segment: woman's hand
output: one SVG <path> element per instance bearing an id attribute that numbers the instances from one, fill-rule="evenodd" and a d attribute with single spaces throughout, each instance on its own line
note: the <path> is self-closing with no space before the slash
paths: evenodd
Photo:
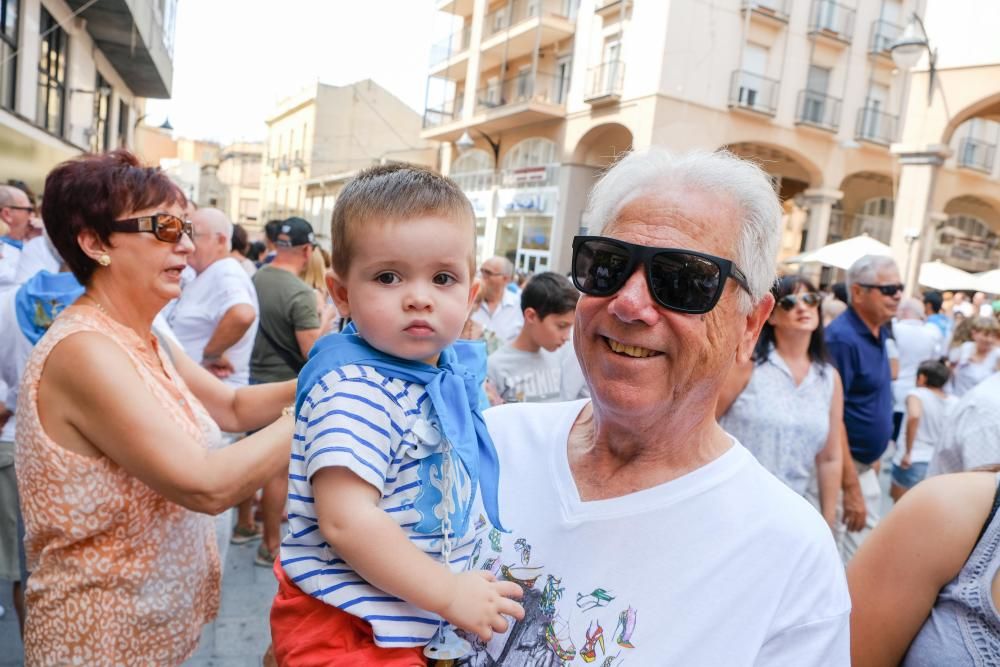
<path id="1" fill-rule="evenodd" d="M 482 570 L 465 572 L 455 575 L 453 588 L 447 606 L 438 613 L 450 623 L 462 629 L 476 634 L 482 641 L 487 642 L 492 638 L 494 632 L 502 633 L 507 631 L 509 624 L 505 616 L 511 616 L 518 620 L 524 619 L 524 611 L 523 606 L 514 600 L 523 597 L 523 589 L 515 582 L 497 581 L 492 573 Z"/>

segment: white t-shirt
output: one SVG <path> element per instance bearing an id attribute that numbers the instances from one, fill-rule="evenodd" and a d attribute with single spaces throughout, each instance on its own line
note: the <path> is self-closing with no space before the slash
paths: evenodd
<path id="1" fill-rule="evenodd" d="M 487 376 L 504 402 L 548 402 L 559 401 L 561 396 L 562 365 L 561 350 L 550 352 L 544 349 L 533 352 L 523 351 L 515 348 L 508 343 L 489 356 L 487 360 Z"/>
<path id="2" fill-rule="evenodd" d="M 491 314 L 485 302 L 471 315 L 471 319 L 484 327 L 484 330 L 493 332 L 502 343 L 509 343 L 519 334 L 523 325 L 523 315 L 520 305 L 520 295 L 505 289 L 500 303 Z"/>
<path id="3" fill-rule="evenodd" d="M 15 309 L 15 299 L 18 287 L 9 286 L 0 290 L 0 340 L 4 340 L 0 347 L 0 379 L 7 387 L 4 395 L 6 407 L 11 413 L 15 413 L 21 376 L 34 346 L 22 331 L 17 321 Z M 0 441 L 13 442 L 16 431 L 16 417 L 12 414 L 0 432 Z"/>
<path id="4" fill-rule="evenodd" d="M 948 395 L 940 396 L 926 387 L 916 387 L 909 392 L 908 396 L 915 396 L 921 402 L 921 415 L 910 459 L 912 463 L 930 462 L 937 448 L 942 442 L 950 423 L 950 412 L 958 402 L 958 397 Z M 906 450 L 906 423 L 905 418 L 893 459 L 894 465 L 899 465 Z"/>
<path id="5" fill-rule="evenodd" d="M 21 250 L 14 246 L 0 240 L 0 290 L 14 286 L 18 284 L 16 279 Z"/>
<path id="6" fill-rule="evenodd" d="M 964 395 L 949 413 L 940 446 L 936 449 L 928 468 L 928 476 L 970 470 L 980 466 L 1000 463 L 1000 371 L 990 376 Z"/>
<path id="7" fill-rule="evenodd" d="M 474 566 L 523 583 L 526 618 L 482 648 L 496 663 L 511 666 L 549 664 L 721 665 L 849 666 L 849 599 L 843 567 L 830 532 L 818 513 L 804 500 L 773 477 L 737 442 L 719 458 L 676 480 L 618 498 L 581 502 L 567 460 L 567 436 L 586 400 L 559 404 L 516 404 L 495 407 L 484 413 L 500 457 L 500 517 L 511 533 L 475 546 Z M 459 665 L 493 664 L 476 655 L 457 661 Z"/>
<path id="8" fill-rule="evenodd" d="M 237 342 L 224 353 L 236 371 L 223 381 L 232 386 L 246 386 L 249 381 L 249 366 L 259 318 L 259 308 L 256 291 L 250 278 L 237 261 L 229 256 L 213 263 L 185 286 L 180 297 L 169 313 L 168 321 L 186 353 L 200 364 L 204 349 L 226 312 L 235 305 L 250 304 L 258 317 Z"/>
<path id="9" fill-rule="evenodd" d="M 974 341 L 967 341 L 951 352 L 950 359 L 955 365 L 951 378 L 947 386 L 951 393 L 960 397 L 984 380 L 997 370 L 1000 362 L 1000 347 L 996 347 L 980 362 L 973 361 L 976 345 Z"/>
<path id="10" fill-rule="evenodd" d="M 892 324 L 893 332 L 898 349 L 899 359 L 899 369 L 897 377 L 893 382 L 894 412 L 905 412 L 905 398 L 916 385 L 917 369 L 922 362 L 933 359 L 937 356 L 941 338 L 939 330 L 932 325 L 928 326 L 921 320 L 906 319 L 896 321 Z"/>
<path id="11" fill-rule="evenodd" d="M 26 242 L 22 250 L 16 273 L 16 282 L 21 285 L 41 270 L 45 270 L 51 273 L 58 273 L 61 265 L 61 260 L 47 235 L 43 234 Z"/>

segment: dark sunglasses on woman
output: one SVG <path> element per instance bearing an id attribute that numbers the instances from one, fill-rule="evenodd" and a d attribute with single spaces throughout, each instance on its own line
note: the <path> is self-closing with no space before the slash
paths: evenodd
<path id="1" fill-rule="evenodd" d="M 805 305 L 811 307 L 815 307 L 820 303 L 821 299 L 819 295 L 813 292 L 809 292 L 802 294 L 789 294 L 781 297 L 776 304 L 786 311 L 792 310 L 800 300 Z"/>
<path id="2" fill-rule="evenodd" d="M 157 213 L 152 215 L 129 219 L 114 221 L 114 231 L 124 233 L 135 233 L 148 232 L 153 233 L 158 240 L 169 243 L 176 243 L 180 241 L 182 234 L 186 234 L 193 242 L 194 238 L 192 222 L 184 220 L 174 215 L 163 213 Z"/>
<path id="3" fill-rule="evenodd" d="M 731 278 L 749 294 L 750 290 L 744 274 L 729 260 L 690 250 L 652 247 L 634 244 L 607 237 L 587 236 L 575 236 L 573 243 L 572 280 L 578 290 L 587 295 L 604 297 L 612 295 L 621 289 L 640 264 L 645 267 L 645 274 L 650 293 L 657 303 L 667 309 L 690 314 L 702 314 L 712 310 L 723 292 L 727 278 Z"/>

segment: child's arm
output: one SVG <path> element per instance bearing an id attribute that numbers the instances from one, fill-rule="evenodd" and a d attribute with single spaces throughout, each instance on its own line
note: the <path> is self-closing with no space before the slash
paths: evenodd
<path id="1" fill-rule="evenodd" d="M 415 606 L 439 615 L 456 626 L 476 634 L 484 641 L 489 641 L 493 632 L 505 632 L 508 626 L 504 614 L 520 619 L 525 615 L 522 606 L 510 598 L 521 598 L 523 591 L 517 583 L 496 581 L 489 572 L 473 571 L 456 574 L 414 546 L 395 522 L 378 507 L 379 491 L 347 468 L 328 467 L 318 470 L 311 479 L 320 531 L 331 546 L 362 577 L 374 586 Z"/>
<path id="2" fill-rule="evenodd" d="M 922 415 L 922 403 L 916 395 L 909 395 L 906 399 L 906 409 L 907 413 L 906 430 L 905 452 L 900 465 L 904 469 L 910 467 L 910 458 L 915 441 L 920 419 Z"/>

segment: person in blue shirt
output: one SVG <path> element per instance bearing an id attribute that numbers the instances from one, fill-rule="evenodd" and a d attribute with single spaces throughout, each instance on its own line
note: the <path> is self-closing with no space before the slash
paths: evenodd
<path id="1" fill-rule="evenodd" d="M 952 327 L 952 323 L 950 318 L 942 312 L 943 301 L 943 297 L 941 293 L 937 291 L 929 291 L 922 293 L 926 318 L 926 323 L 935 325 L 941 332 L 943 341 L 949 340 Z"/>
<path id="2" fill-rule="evenodd" d="M 831 357 L 841 376 L 844 393 L 844 422 L 851 457 L 845 460 L 843 484 L 846 531 L 839 537 L 841 555 L 847 562 L 878 521 L 881 495 L 877 474 L 879 460 L 887 447 L 893 431 L 893 408 L 892 379 L 886 347 L 887 327 L 895 314 L 902 296 L 903 288 L 897 266 L 891 257 L 868 255 L 859 259 L 848 269 L 846 282 L 850 304 L 847 310 L 825 329 L 825 341 Z M 858 491 L 863 495 L 865 513 L 863 526 L 858 515 Z"/>

